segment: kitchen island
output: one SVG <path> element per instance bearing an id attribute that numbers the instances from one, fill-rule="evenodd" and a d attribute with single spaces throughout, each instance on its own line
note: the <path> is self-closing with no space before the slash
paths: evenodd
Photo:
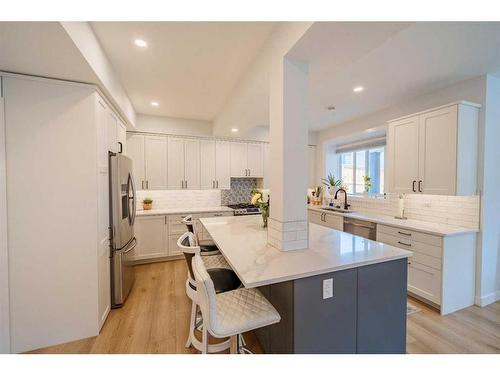
<path id="1" fill-rule="evenodd" d="M 263 228 L 260 215 L 255 216 L 204 218 L 200 220 L 246 288 L 258 287 L 279 312 L 282 318 L 280 323 L 257 330 L 257 335 L 266 353 L 406 353 L 406 320 L 407 258 L 413 254 L 408 251 L 310 223 L 309 228 L 309 249 L 282 252 L 267 244 L 267 230 Z"/>

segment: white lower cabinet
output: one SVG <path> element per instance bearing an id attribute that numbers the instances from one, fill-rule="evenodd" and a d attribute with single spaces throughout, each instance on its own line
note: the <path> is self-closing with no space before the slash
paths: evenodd
<path id="1" fill-rule="evenodd" d="M 168 255 L 167 228 L 165 221 L 165 216 L 140 216 L 136 218 L 134 229 L 137 241 L 137 245 L 133 252 L 131 258 L 136 261 L 139 260 L 152 259 L 160 257 L 164 257 Z"/>
<path id="2" fill-rule="evenodd" d="M 333 214 L 325 212 L 321 212 L 310 210 L 309 209 L 308 214 L 309 223 L 310 222 L 321 225 L 336 230 L 343 231 L 343 226 L 344 220 L 343 216 Z"/>
<path id="3" fill-rule="evenodd" d="M 429 302 L 439 308 L 442 315 L 456 311 L 474 304 L 475 272 L 475 233 L 467 233 L 450 236 L 439 236 L 385 225 L 377 224 L 377 241 L 413 252 L 413 256 L 408 260 L 408 292 L 425 302 Z"/>

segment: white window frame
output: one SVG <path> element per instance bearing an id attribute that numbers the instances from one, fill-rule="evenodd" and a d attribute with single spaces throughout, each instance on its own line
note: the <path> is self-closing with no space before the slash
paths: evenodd
<path id="1" fill-rule="evenodd" d="M 369 148 L 343 152 L 338 154 L 337 163 L 338 163 L 337 167 L 339 172 L 339 178 L 343 179 L 342 178 L 342 154 L 352 153 L 352 162 L 353 166 L 352 179 L 353 181 L 352 192 L 348 192 L 349 195 L 354 195 L 356 196 L 364 194 L 364 189 L 360 192 L 356 192 L 356 156 L 357 152 L 364 151 L 365 153 L 365 174 L 369 167 L 369 153 L 370 149 L 374 149 L 378 147 L 371 147 L 373 148 L 367 147 Z M 368 193 L 372 196 L 384 196 L 385 192 L 381 192 L 379 193 Z M 384 151 L 384 156 L 386 151 L 386 146 L 378 146 L 383 147 Z M 384 190 L 385 188 L 385 182 L 384 184 Z M 384 165 L 385 168 L 385 162 Z"/>

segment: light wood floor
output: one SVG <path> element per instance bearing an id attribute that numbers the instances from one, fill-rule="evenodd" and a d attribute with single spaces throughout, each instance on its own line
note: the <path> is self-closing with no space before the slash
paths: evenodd
<path id="1" fill-rule="evenodd" d="M 197 353 L 194 349 L 184 347 L 189 322 L 190 302 L 185 294 L 186 266 L 183 260 L 136 266 L 136 282 L 124 308 L 112 310 L 99 336 L 37 350 L 30 353 Z M 439 313 L 415 300 L 411 299 L 412 303 L 422 310 L 408 317 L 407 353 L 500 353 L 500 302 L 481 308 L 474 306 L 443 317 Z M 256 353 L 263 352 L 254 334 L 250 333 L 245 336 L 249 348 Z"/>

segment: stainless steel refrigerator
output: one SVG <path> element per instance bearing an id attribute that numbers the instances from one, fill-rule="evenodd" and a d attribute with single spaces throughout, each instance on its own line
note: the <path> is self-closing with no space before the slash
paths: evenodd
<path id="1" fill-rule="evenodd" d="M 110 212 L 111 280 L 111 303 L 113 308 L 120 307 L 125 301 L 131 289 L 134 282 L 134 271 L 131 259 L 131 254 L 137 243 L 134 233 L 134 225 L 136 214 L 137 197 L 132 172 L 132 160 L 126 156 L 119 153 L 113 153 L 109 152 L 110 204 Z"/>

